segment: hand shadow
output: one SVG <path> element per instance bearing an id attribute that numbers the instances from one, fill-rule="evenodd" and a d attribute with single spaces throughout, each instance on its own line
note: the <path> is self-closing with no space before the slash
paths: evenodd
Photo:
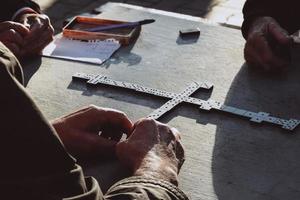
<path id="1" fill-rule="evenodd" d="M 299 126 L 293 133 L 286 131 L 275 125 L 257 125 L 241 122 L 243 124 L 231 126 L 232 124 L 223 123 L 217 126 L 214 150 L 212 163 L 213 183 L 215 192 L 219 200 L 238 199 L 248 200 L 271 199 L 283 199 L 287 200 L 298 199 L 300 195 L 299 185 L 300 175 L 299 161 L 300 153 L 299 145 L 300 141 Z M 297 66 L 300 62 L 300 58 L 293 58 L 292 65 L 286 74 L 277 74 L 268 75 L 252 69 L 245 64 L 242 67 L 232 83 L 231 88 L 227 95 L 225 104 L 230 105 L 244 105 L 246 109 L 254 111 L 265 111 L 276 117 L 300 119 L 300 109 L 299 105 L 300 99 L 300 68 Z"/>
<path id="2" fill-rule="evenodd" d="M 37 72 L 41 65 L 42 60 L 40 56 L 36 56 L 38 57 L 33 57 L 29 59 L 22 61 L 22 65 L 24 77 L 24 86 L 26 87 L 28 84 L 32 76 Z"/>

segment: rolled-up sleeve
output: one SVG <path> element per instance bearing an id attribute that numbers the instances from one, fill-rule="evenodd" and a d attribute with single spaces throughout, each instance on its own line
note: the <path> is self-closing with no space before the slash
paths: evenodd
<path id="1" fill-rule="evenodd" d="M 168 182 L 160 180 L 152 179 L 141 177 L 135 176 L 137 177 L 132 177 L 122 180 L 111 187 L 106 194 L 104 199 L 111 200 L 162 200 L 160 199 L 169 200 L 187 200 L 188 198 L 179 188 L 172 184 Z"/>
<path id="2" fill-rule="evenodd" d="M 86 191 L 78 195 L 66 198 L 63 200 L 188 200 L 188 198 L 179 188 L 174 185 L 170 183 L 165 181 L 152 179 L 141 177 L 132 177 L 124 179 L 118 182 L 111 187 L 103 197 L 103 195 L 99 186 L 98 182 L 92 177 L 86 177 L 85 179 Z"/>

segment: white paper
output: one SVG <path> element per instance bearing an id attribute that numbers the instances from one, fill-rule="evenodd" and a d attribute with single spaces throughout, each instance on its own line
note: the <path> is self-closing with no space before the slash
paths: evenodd
<path id="1" fill-rule="evenodd" d="M 113 39 L 109 39 L 102 41 L 98 40 L 92 41 L 87 41 L 73 40 L 63 37 L 58 37 L 45 48 L 42 53 L 43 56 L 61 58 L 69 60 L 73 60 L 80 61 L 97 64 L 101 64 L 111 57 L 111 56 L 120 46 L 119 42 Z"/>

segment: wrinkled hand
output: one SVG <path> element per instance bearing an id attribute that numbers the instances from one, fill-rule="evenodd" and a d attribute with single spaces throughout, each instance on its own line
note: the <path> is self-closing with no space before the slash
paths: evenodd
<path id="1" fill-rule="evenodd" d="M 0 41 L 8 48 L 17 56 L 21 55 L 21 51 L 25 42 L 25 38 L 26 38 L 30 31 L 29 30 L 25 25 L 15 22 L 9 21 L 4 22 L 0 23 Z"/>
<path id="2" fill-rule="evenodd" d="M 53 40 L 53 36 L 54 30 L 50 22 L 50 20 L 47 15 L 41 14 L 29 13 L 31 14 L 25 14 L 20 17 L 18 21 L 28 28 L 29 30 L 29 34 L 23 39 L 25 40 L 20 55 L 22 57 L 26 57 L 36 55 L 40 53 L 43 49 L 45 47 Z"/>
<path id="3" fill-rule="evenodd" d="M 91 105 L 87 107 L 70 114 L 54 120 L 52 124 L 55 129 L 60 137 L 66 148 L 71 154 L 75 156 L 88 157 L 96 156 L 109 157 L 115 156 L 115 146 L 122 136 L 123 133 L 128 134 L 132 131 L 132 124 L 131 122 L 124 113 L 116 110 L 106 108 L 102 108 Z"/>
<path id="4" fill-rule="evenodd" d="M 260 67 L 267 71 L 272 70 L 280 70 L 284 69 L 289 65 L 290 59 L 289 46 L 291 45 L 292 39 L 288 34 L 273 18 L 269 17 L 260 17 L 255 20 L 252 24 L 249 30 L 247 40 L 245 47 L 244 52 L 245 59 L 250 65 Z"/>
<path id="5" fill-rule="evenodd" d="M 130 169 L 131 169 L 136 176 L 143 176 L 151 178 L 161 179 L 172 183 L 176 185 L 178 184 L 177 175 L 184 161 L 184 150 L 180 142 L 180 133 L 175 129 L 151 119 L 143 119 L 135 123 L 133 131 L 127 140 L 118 143 L 116 149 L 117 156 L 120 161 Z"/>

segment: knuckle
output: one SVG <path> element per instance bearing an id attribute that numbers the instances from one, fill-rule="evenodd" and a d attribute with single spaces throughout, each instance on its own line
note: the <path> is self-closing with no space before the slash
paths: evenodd
<path id="1" fill-rule="evenodd" d="M 106 115 L 106 110 L 99 107 L 93 104 L 91 104 L 87 106 L 86 112 L 90 114 L 88 115 L 95 116 L 99 116 L 99 115 L 101 111 L 101 115 L 103 111 L 103 115 Z"/>
<path id="2" fill-rule="evenodd" d="M 127 115 L 122 111 L 116 110 L 117 109 L 107 108 L 102 108 L 107 115 L 114 117 L 124 118 L 126 117 L 127 119 Z M 99 107 L 96 108 L 99 109 Z"/>
<path id="3" fill-rule="evenodd" d="M 142 125 L 149 126 L 155 126 L 156 122 L 154 119 L 150 118 L 143 118 L 141 119 L 136 122 L 136 126 Z"/>
<path id="4" fill-rule="evenodd" d="M 252 33 L 248 35 L 247 39 L 247 43 L 249 43 L 253 41 L 257 36 L 257 34 L 256 33 Z"/>
<path id="5" fill-rule="evenodd" d="M 16 23 L 11 21 L 7 21 L 2 23 L 5 25 L 10 26 L 12 26 L 16 24 Z"/>
<path id="6" fill-rule="evenodd" d="M 92 111 L 98 110 L 98 107 L 95 105 L 93 104 L 91 104 L 87 107 Z"/>
<path id="7" fill-rule="evenodd" d="M 171 128 L 171 127 L 165 124 L 160 124 L 158 125 L 161 130 L 165 132 L 172 133 Z"/>
<path id="8" fill-rule="evenodd" d="M 127 118 L 128 117 L 126 113 L 122 111 L 119 111 L 119 113 L 122 117 Z"/>
<path id="9" fill-rule="evenodd" d="M 15 34 L 17 32 L 13 29 L 9 29 L 8 32 L 10 34 Z"/>
<path id="10" fill-rule="evenodd" d="M 260 38 L 264 37 L 264 34 L 260 31 L 255 31 L 253 32 L 248 36 L 247 41 L 248 44 L 252 44 L 257 42 L 261 39 Z"/>
<path id="11" fill-rule="evenodd" d="M 176 138 L 180 140 L 181 139 L 181 135 L 183 135 L 178 131 L 179 130 L 173 127 L 171 129 L 172 134 L 173 133 Z"/>
<path id="12" fill-rule="evenodd" d="M 114 113 L 112 114 L 116 114 L 122 119 L 127 119 L 128 117 L 126 113 L 122 111 L 114 110 L 110 110 L 110 112 Z"/>
<path id="13" fill-rule="evenodd" d="M 144 121 L 144 123 L 151 124 L 153 125 L 156 124 L 156 120 L 155 120 L 152 118 L 146 118 L 142 121 Z"/>

